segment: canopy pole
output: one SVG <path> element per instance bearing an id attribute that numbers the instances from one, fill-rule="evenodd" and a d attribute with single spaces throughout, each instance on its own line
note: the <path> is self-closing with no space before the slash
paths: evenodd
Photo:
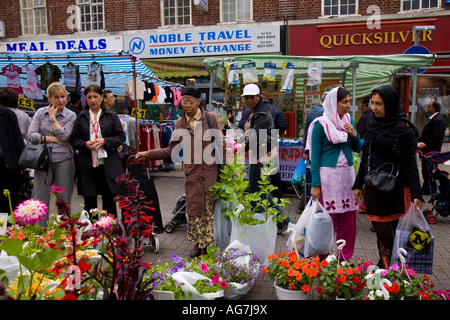
<path id="1" fill-rule="evenodd" d="M 353 106 L 352 115 L 353 119 L 355 119 L 355 113 L 357 108 L 356 105 L 356 70 L 359 66 L 359 64 L 357 63 L 352 63 L 352 108 Z"/>
<path id="2" fill-rule="evenodd" d="M 411 67 L 411 75 L 413 80 L 412 97 L 411 108 L 410 106 L 411 117 L 410 121 L 415 125 L 416 125 L 416 115 L 417 107 L 416 103 L 417 79 L 417 68 L 413 67 L 412 69 Z"/>
<path id="3" fill-rule="evenodd" d="M 137 111 L 137 82 L 136 63 L 136 56 L 132 55 L 133 76 L 134 84 L 134 95 L 135 95 L 133 103 L 135 110 L 135 116 L 136 128 L 135 133 L 137 152 L 141 151 L 140 150 L 139 135 L 139 127 Z"/>

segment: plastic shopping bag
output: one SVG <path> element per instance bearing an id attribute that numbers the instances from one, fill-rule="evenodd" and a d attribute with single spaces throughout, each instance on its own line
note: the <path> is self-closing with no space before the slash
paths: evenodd
<path id="1" fill-rule="evenodd" d="M 171 275 L 173 279 L 181 284 L 183 292 L 187 293 L 191 293 L 193 295 L 188 299 L 201 300 L 212 300 L 224 297 L 224 290 L 219 291 L 211 293 L 201 293 L 194 287 L 195 283 L 199 280 L 205 279 L 210 281 L 213 281 L 209 278 L 195 272 L 177 272 Z"/>
<path id="2" fill-rule="evenodd" d="M 434 236 L 428 223 L 421 210 L 416 208 L 411 205 L 411 206 L 405 215 L 400 218 L 397 226 L 390 264 L 401 264 L 401 258 L 398 253 L 398 249 L 401 248 L 405 249 L 407 253 L 405 262 L 409 268 L 413 268 L 416 272 L 432 274 L 434 243 Z"/>
<path id="3" fill-rule="evenodd" d="M 297 250 L 302 256 L 304 252 L 305 238 L 306 229 L 310 219 L 311 215 L 315 213 L 317 206 L 317 201 L 313 201 L 311 197 L 296 224 L 289 222 L 287 231 L 291 233 L 286 244 L 289 251 Z"/>
<path id="4" fill-rule="evenodd" d="M 302 158 L 296 167 L 296 168 L 293 173 L 291 179 L 291 184 L 296 185 L 302 187 L 305 185 L 305 177 L 307 161 L 303 158 Z"/>
<path id="5" fill-rule="evenodd" d="M 329 254 L 332 250 L 334 245 L 334 231 L 333 222 L 331 217 L 317 200 L 317 206 L 315 212 L 311 214 L 308 224 L 306 228 L 305 239 L 305 243 L 304 256 L 307 257 Z"/>
<path id="6" fill-rule="evenodd" d="M 235 203 L 225 201 L 221 199 L 215 200 L 214 209 L 214 236 L 216 245 L 222 249 L 226 247 L 229 243 L 229 239 L 231 232 L 231 222 L 225 218 L 226 212 L 222 210 L 226 209 L 224 208 L 234 209 Z"/>
<path id="7" fill-rule="evenodd" d="M 261 260 L 263 264 L 267 263 L 268 259 L 267 257 L 275 252 L 275 248 L 277 233 L 277 229 L 276 222 L 271 219 L 267 219 L 267 221 L 261 224 L 252 225 L 246 224 L 241 225 L 237 219 L 231 219 L 232 225 L 232 229 L 230 238 L 230 242 L 237 240 L 243 244 L 249 246 L 252 252 Z"/>

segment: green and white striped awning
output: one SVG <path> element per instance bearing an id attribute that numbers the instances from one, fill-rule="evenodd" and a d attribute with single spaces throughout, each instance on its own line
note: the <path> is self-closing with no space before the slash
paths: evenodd
<path id="1" fill-rule="evenodd" d="M 355 70 L 356 82 L 355 92 L 352 94 L 357 98 L 367 97 L 373 89 L 381 85 L 391 84 L 393 77 L 397 72 L 410 68 L 422 68 L 431 66 L 434 62 L 434 55 L 399 54 L 395 55 L 348 56 L 297 56 L 261 55 L 229 57 L 225 58 L 208 58 L 204 59 L 205 67 L 218 85 L 224 85 L 225 66 L 232 62 L 237 62 L 239 70 L 244 62 L 255 61 L 258 72 L 258 76 L 262 77 L 264 69 L 264 62 L 274 62 L 277 66 L 277 77 L 281 77 L 281 71 L 284 62 L 291 62 L 295 65 L 294 73 L 294 77 L 297 81 L 296 92 L 297 98 L 302 98 L 304 81 L 307 79 L 307 68 L 308 62 L 323 62 L 323 79 L 340 79 L 340 84 L 346 87 L 351 93 L 353 89 L 353 70 Z"/>

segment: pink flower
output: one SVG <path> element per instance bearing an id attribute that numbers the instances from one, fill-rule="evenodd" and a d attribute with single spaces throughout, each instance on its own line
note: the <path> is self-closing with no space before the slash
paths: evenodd
<path id="1" fill-rule="evenodd" d="M 98 221 L 93 224 L 94 228 L 103 229 L 101 230 L 107 231 L 112 227 L 114 220 L 114 216 L 110 215 L 106 215 L 108 216 L 102 216 Z"/>
<path id="2" fill-rule="evenodd" d="M 52 186 L 54 185 L 50 186 L 50 190 L 51 194 L 53 194 L 57 195 L 61 193 L 64 193 L 64 188 L 63 188 L 59 186 Z"/>
<path id="3" fill-rule="evenodd" d="M 217 273 L 216 275 L 212 277 L 212 284 L 217 284 L 219 280 L 219 276 Z"/>
<path id="4" fill-rule="evenodd" d="M 221 288 L 224 289 L 228 287 L 227 283 L 225 282 L 227 281 L 222 281 L 220 284 Z"/>
<path id="5" fill-rule="evenodd" d="M 201 266 L 202 271 L 205 273 L 209 272 L 208 271 L 208 268 L 206 264 L 202 263 Z"/>
<path id="6" fill-rule="evenodd" d="M 23 202 L 17 206 L 13 213 L 13 216 L 17 224 L 21 226 L 25 226 L 28 224 L 35 224 L 39 221 L 45 220 L 44 219 L 48 209 L 47 205 L 43 202 L 39 200 L 29 199 Z"/>

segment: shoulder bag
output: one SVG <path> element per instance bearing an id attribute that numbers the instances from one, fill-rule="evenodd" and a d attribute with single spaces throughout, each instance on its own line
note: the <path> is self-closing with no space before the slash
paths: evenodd
<path id="1" fill-rule="evenodd" d="M 23 167 L 43 171 L 47 171 L 50 165 L 51 161 L 50 155 L 50 151 L 46 144 L 46 140 L 45 136 L 41 135 L 38 143 L 28 142 L 25 147 L 19 159 L 18 165 Z M 41 142 L 43 138 L 43 144 Z"/>
<path id="2" fill-rule="evenodd" d="M 364 178 L 365 184 L 381 192 L 388 193 L 393 191 L 397 178 L 398 174 L 398 170 L 394 174 L 394 168 L 395 168 L 394 164 L 390 162 L 386 162 L 381 165 L 375 170 L 371 170 L 370 166 L 371 154 L 371 141 L 369 144 L 369 153 L 367 162 L 367 173 Z M 383 171 L 380 169 L 384 167 L 390 168 L 390 172 Z"/>

